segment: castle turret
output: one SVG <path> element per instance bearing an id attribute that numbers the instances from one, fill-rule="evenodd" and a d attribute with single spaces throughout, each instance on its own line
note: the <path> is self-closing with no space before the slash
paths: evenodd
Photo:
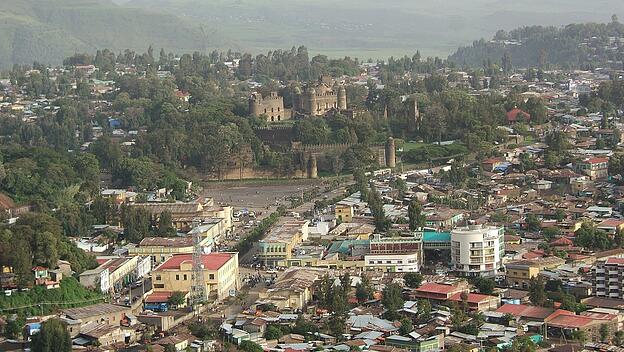
<path id="1" fill-rule="evenodd" d="M 312 179 L 314 179 L 318 178 L 318 170 L 317 159 L 316 155 L 312 154 L 310 154 L 310 156 L 308 164 L 308 177 Z"/>
<path id="2" fill-rule="evenodd" d="M 340 86 L 338 90 L 337 97 L 337 102 L 339 111 L 340 110 L 346 110 L 347 108 L 347 103 L 346 90 L 344 86 Z"/>
<path id="3" fill-rule="evenodd" d="M 389 137 L 385 145 L 385 152 L 386 166 L 392 168 L 396 167 L 396 158 L 395 143 L 393 138 Z"/>
<path id="4" fill-rule="evenodd" d="M 249 98 L 249 112 L 250 116 L 254 116 L 256 117 L 260 116 L 261 112 L 260 108 L 260 104 L 262 100 L 262 96 L 258 93 L 252 93 Z"/>

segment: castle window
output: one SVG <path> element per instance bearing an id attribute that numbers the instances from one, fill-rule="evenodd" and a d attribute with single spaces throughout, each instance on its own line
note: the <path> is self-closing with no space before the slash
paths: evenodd
<path id="1" fill-rule="evenodd" d="M 264 112 L 265 113 L 267 113 L 267 109 L 265 107 Z"/>
<path id="2" fill-rule="evenodd" d="M 271 108 L 271 112 L 274 112 L 274 108 Z"/>
<path id="3" fill-rule="evenodd" d="M 278 106 L 277 111 L 280 112 L 280 107 L 279 108 Z"/>
<path id="4" fill-rule="evenodd" d="M 281 115 L 278 115 L 277 117 L 277 121 L 281 121 Z"/>
<path id="5" fill-rule="evenodd" d="M 271 121 L 274 121 L 274 116 L 271 116 Z"/>

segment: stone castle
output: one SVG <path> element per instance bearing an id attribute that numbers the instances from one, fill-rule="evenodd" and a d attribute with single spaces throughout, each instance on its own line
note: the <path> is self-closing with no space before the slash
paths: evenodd
<path id="1" fill-rule="evenodd" d="M 293 101 L 293 111 L 300 115 L 307 116 L 323 116 L 333 110 L 342 111 L 347 109 L 347 103 L 346 90 L 344 86 L 335 85 L 331 87 L 324 82 L 314 86 L 309 86 L 303 91 L 298 87 L 294 88 Z"/>
<path id="2" fill-rule="evenodd" d="M 276 92 L 271 92 L 269 96 L 264 97 L 258 92 L 252 93 L 249 99 L 249 111 L 250 115 L 255 117 L 266 116 L 268 122 L 276 122 L 296 118 L 301 118 L 313 116 L 324 116 L 332 112 L 339 112 L 347 110 L 347 96 L 345 87 L 337 84 L 333 85 L 325 79 L 321 79 L 317 82 L 309 85 L 303 89 L 297 86 L 292 89 L 292 108 L 285 108 L 284 103 L 284 98 Z"/>
<path id="3" fill-rule="evenodd" d="M 276 92 L 272 92 L 268 97 L 263 97 L 261 93 L 253 92 L 249 99 L 249 111 L 250 115 L 255 117 L 266 116 L 268 122 L 274 122 L 292 119 L 292 113 L 291 109 L 285 109 L 283 97 L 279 96 Z"/>

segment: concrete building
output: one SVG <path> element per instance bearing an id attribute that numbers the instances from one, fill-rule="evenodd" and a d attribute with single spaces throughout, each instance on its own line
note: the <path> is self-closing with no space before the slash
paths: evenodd
<path id="1" fill-rule="evenodd" d="M 420 253 L 401 254 L 370 254 L 365 256 L 365 269 L 368 270 L 388 272 L 416 272 L 420 271 L 421 257 Z"/>
<path id="2" fill-rule="evenodd" d="M 608 164 L 609 158 L 604 158 L 598 157 L 596 158 L 590 158 L 580 161 L 575 164 L 575 170 L 579 173 L 583 174 L 589 177 L 591 180 L 602 179 L 606 178 L 608 175 Z"/>
<path id="3" fill-rule="evenodd" d="M 231 295 L 234 295 L 240 286 L 238 262 L 238 253 L 211 253 L 202 255 L 202 259 L 204 271 L 203 275 L 206 287 L 206 291 L 209 298 L 221 300 Z M 171 292 L 175 291 L 190 292 L 191 290 L 193 270 L 193 263 L 192 254 L 175 255 L 165 261 L 152 272 L 153 286 L 154 292 L 165 291 Z"/>
<path id="4" fill-rule="evenodd" d="M 349 223 L 352 221 L 354 214 L 354 210 L 352 205 L 348 204 L 341 204 L 339 201 L 335 206 L 335 216 L 338 221 L 345 223 Z"/>
<path id="5" fill-rule="evenodd" d="M 275 283 L 265 292 L 260 292 L 260 296 L 258 301 L 267 304 L 273 304 L 281 310 L 288 309 L 294 310 L 303 309 L 312 298 L 315 282 L 325 274 L 326 269 L 306 268 L 290 268 L 278 276 Z"/>
<path id="6" fill-rule="evenodd" d="M 504 228 L 485 225 L 470 225 L 466 227 L 459 227 L 451 231 L 451 261 L 454 270 L 461 275 L 470 276 L 495 276 L 501 267 L 505 249 L 504 244 Z"/>
<path id="7" fill-rule="evenodd" d="M 258 257 L 265 265 L 274 266 L 280 261 L 292 259 L 293 250 L 296 246 L 307 240 L 308 236 L 308 230 L 309 220 L 300 220 L 290 219 L 278 225 L 270 231 L 268 235 L 264 239 L 259 241 L 259 250 Z"/>
<path id="8" fill-rule="evenodd" d="M 538 276 L 540 272 L 544 270 L 553 269 L 565 264 L 565 260 L 558 257 L 547 257 L 530 260 L 524 260 L 507 263 L 505 266 L 506 270 L 506 280 L 508 285 L 518 288 L 525 289 L 529 287 L 530 280 Z"/>
<path id="9" fill-rule="evenodd" d="M 102 292 L 109 292 L 112 290 L 116 292 L 120 291 L 123 287 L 134 282 L 137 278 L 137 270 L 139 261 L 143 262 L 143 258 L 136 256 L 134 257 L 109 257 L 99 258 L 100 264 L 97 268 L 85 271 L 79 275 L 79 279 L 80 283 L 87 288 L 98 289 Z M 144 271 L 145 267 L 139 270 Z"/>
<path id="10" fill-rule="evenodd" d="M 422 241 L 422 233 L 416 231 L 412 236 L 402 237 L 381 237 L 381 235 L 374 235 L 373 239 L 370 240 L 370 254 L 409 254 L 416 253 L 422 259 L 423 242 Z"/>
<path id="11" fill-rule="evenodd" d="M 176 229 L 186 231 L 192 229 L 195 225 L 210 222 L 215 218 L 221 218 L 224 222 L 222 226 L 228 231 L 232 229 L 233 225 L 233 211 L 231 206 L 223 206 L 215 205 L 213 198 L 208 198 L 203 202 L 184 202 L 166 203 L 162 202 L 146 203 L 134 203 L 129 206 L 143 208 L 149 211 L 155 221 L 157 220 L 163 212 L 167 211 L 171 213 L 172 218 L 172 222 Z"/>
<path id="12" fill-rule="evenodd" d="M 82 326 L 92 323 L 101 323 L 115 326 L 119 326 L 126 317 L 127 314 L 132 314 L 132 309 L 131 307 L 116 305 L 105 303 L 100 303 L 92 305 L 78 308 L 71 308 L 63 310 L 62 309 L 61 316 L 62 317 L 76 321 L 79 321 Z"/>
<path id="13" fill-rule="evenodd" d="M 597 261 L 593 271 L 594 275 L 593 290 L 595 295 L 599 297 L 604 297 L 620 299 L 624 299 L 624 258 L 609 258 L 604 261 Z"/>
<path id="14" fill-rule="evenodd" d="M 161 237 L 149 237 L 143 238 L 139 244 L 128 249 L 128 255 L 133 256 L 149 256 L 154 264 L 158 264 L 162 263 L 174 255 L 181 254 L 192 254 L 194 250 L 194 245 L 195 239 L 191 236 L 186 236 L 184 237 L 173 237 L 169 238 Z M 211 237 L 205 237 L 199 244 L 204 248 L 203 252 L 207 253 L 211 251 L 212 241 Z"/>

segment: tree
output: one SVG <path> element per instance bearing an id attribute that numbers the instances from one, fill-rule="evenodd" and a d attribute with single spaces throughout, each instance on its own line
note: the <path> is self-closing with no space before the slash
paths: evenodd
<path id="1" fill-rule="evenodd" d="M 356 297 L 360 303 L 369 300 L 372 296 L 373 292 L 369 279 L 364 275 L 362 275 L 361 282 L 356 283 L 356 294 L 355 292 Z"/>
<path id="2" fill-rule="evenodd" d="M 529 284 L 529 298 L 532 303 L 537 306 L 542 306 L 545 304 L 546 300 L 545 285 L 542 276 L 538 276 L 535 278 L 531 278 Z"/>
<path id="3" fill-rule="evenodd" d="M 376 231 L 381 232 L 385 232 L 389 228 L 390 224 L 386 217 L 385 212 L 383 208 L 383 203 L 379 194 L 374 187 L 371 187 L 370 191 L 368 195 L 368 204 L 374 219 Z"/>
<path id="4" fill-rule="evenodd" d="M 267 340 L 276 340 L 280 338 L 283 334 L 281 330 L 278 326 L 273 325 L 269 325 L 266 329 L 264 336 Z"/>
<path id="5" fill-rule="evenodd" d="M 407 318 L 404 318 L 400 320 L 401 325 L 399 330 L 399 334 L 402 335 L 406 335 L 411 332 L 413 331 L 413 325 L 411 320 Z"/>
<path id="6" fill-rule="evenodd" d="M 610 330 L 608 325 L 606 324 L 601 324 L 601 325 L 599 329 L 600 338 L 603 343 L 608 343 L 609 341 L 609 334 Z"/>
<path id="7" fill-rule="evenodd" d="M 422 207 L 417 200 L 412 200 L 409 204 L 408 208 L 409 226 L 410 230 L 415 231 L 422 228 L 426 225 L 426 215 L 424 215 L 422 211 Z"/>
<path id="8" fill-rule="evenodd" d="M 21 316 L 17 316 L 16 319 L 10 320 L 8 320 L 4 333 L 5 337 L 9 338 L 10 339 L 17 339 L 21 334 L 23 326 L 24 328 L 25 323 L 25 319 Z"/>
<path id="9" fill-rule="evenodd" d="M 420 323 L 424 323 L 428 322 L 431 318 L 431 314 L 432 308 L 431 303 L 428 301 L 430 300 L 420 299 L 417 304 L 418 312 L 418 320 Z"/>
<path id="10" fill-rule="evenodd" d="M 137 243 L 141 241 L 145 236 L 149 235 L 151 227 L 151 215 L 147 209 L 140 207 L 132 207 L 124 206 L 121 213 L 122 217 L 122 221 L 124 228 L 124 234 L 126 239 L 131 242 Z"/>
<path id="11" fill-rule="evenodd" d="M 172 237 L 176 235 L 176 230 L 173 225 L 172 216 L 171 211 L 166 210 L 161 213 L 159 218 L 157 234 L 161 237 Z"/>
<path id="12" fill-rule="evenodd" d="M 451 323 L 454 329 L 454 330 L 458 330 L 462 328 L 467 319 L 467 317 L 463 309 L 460 309 L 459 305 L 455 303 L 451 309 L 451 318 L 450 316 Z"/>
<path id="13" fill-rule="evenodd" d="M 541 225 L 541 221 L 535 215 L 530 213 L 526 217 L 525 221 L 527 225 L 527 229 L 530 231 L 537 231 L 540 229 Z"/>
<path id="14" fill-rule="evenodd" d="M 511 72 L 513 66 L 512 61 L 511 55 L 510 53 L 506 51 L 503 56 L 501 60 L 502 62 L 503 73 L 508 74 Z"/>
<path id="15" fill-rule="evenodd" d="M 484 278 L 478 277 L 475 282 L 475 286 L 478 288 L 479 292 L 483 294 L 490 295 L 494 292 L 495 285 L 495 281 L 493 279 L 489 278 Z"/>
<path id="16" fill-rule="evenodd" d="M 31 346 L 32 352 L 71 352 L 72 348 L 72 343 L 71 338 L 64 323 L 56 318 L 52 318 L 43 323 L 39 332 L 33 336 Z"/>
<path id="17" fill-rule="evenodd" d="M 264 351 L 262 347 L 256 343 L 248 340 L 244 340 L 239 346 L 239 350 L 245 352 L 262 352 Z"/>
<path id="18" fill-rule="evenodd" d="M 531 340 L 529 336 L 525 335 L 524 336 L 520 336 L 515 338 L 510 349 L 513 352 L 535 352 L 537 348 L 537 345 Z"/>
<path id="19" fill-rule="evenodd" d="M 381 303 L 386 310 L 385 317 L 390 320 L 396 320 L 399 315 L 396 311 L 403 307 L 404 302 L 402 294 L 402 290 L 400 286 L 396 283 L 387 284 L 382 293 L 383 295 Z"/>
<path id="20" fill-rule="evenodd" d="M 411 273 L 407 273 L 403 276 L 406 285 L 411 288 L 416 288 L 421 286 L 423 279 L 422 275 L 423 274 L 410 272 Z"/>
<path id="21" fill-rule="evenodd" d="M 617 346 L 621 346 L 624 345 L 624 331 L 617 331 L 615 334 L 613 343 Z"/>
<path id="22" fill-rule="evenodd" d="M 578 341 L 582 346 L 587 340 L 587 336 L 585 332 L 586 331 L 578 330 L 574 330 L 571 335 L 571 338 L 576 341 Z"/>
<path id="23" fill-rule="evenodd" d="M 184 293 L 180 291 L 176 291 L 172 293 L 172 295 L 168 298 L 167 302 L 169 305 L 177 307 L 184 305 L 185 301 L 186 301 Z"/>
<path id="24" fill-rule="evenodd" d="M 346 326 L 344 317 L 340 315 L 335 314 L 333 315 L 332 315 L 327 324 L 327 329 L 330 334 L 338 338 L 340 338 L 342 334 L 346 333 L 345 332 Z"/>

